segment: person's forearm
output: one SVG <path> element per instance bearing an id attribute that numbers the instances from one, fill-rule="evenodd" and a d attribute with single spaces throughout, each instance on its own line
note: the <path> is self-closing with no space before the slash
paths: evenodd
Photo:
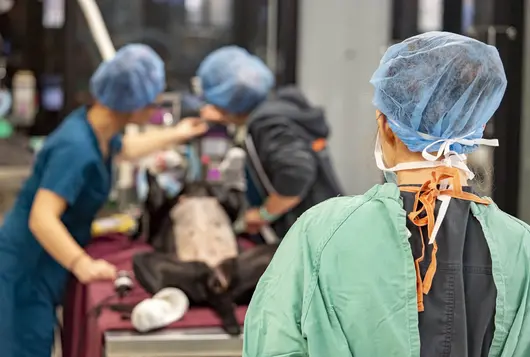
<path id="1" fill-rule="evenodd" d="M 134 134 L 126 134 L 122 140 L 122 150 L 120 154 L 120 159 L 131 161 L 131 160 L 135 160 L 155 152 L 166 148 L 173 144 L 183 143 L 186 139 L 181 137 L 178 129 L 174 128 L 167 128 L 163 129 L 154 129 L 144 133 Z"/>
<path id="2" fill-rule="evenodd" d="M 76 262 L 86 255 L 85 251 L 81 248 L 70 234 L 60 219 L 52 214 L 33 215 L 30 219 L 30 228 L 35 237 L 47 252 L 59 263 L 68 270 L 72 269 Z"/>
<path id="3" fill-rule="evenodd" d="M 300 197 L 291 197 L 283 196 L 276 194 L 272 194 L 267 198 L 263 207 L 264 207 L 270 215 L 280 216 L 286 213 L 295 207 L 301 202 Z"/>

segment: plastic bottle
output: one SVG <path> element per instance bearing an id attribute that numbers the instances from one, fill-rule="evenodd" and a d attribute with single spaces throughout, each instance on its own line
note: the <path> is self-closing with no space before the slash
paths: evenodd
<path id="1" fill-rule="evenodd" d="M 19 71 L 14 75 L 13 82 L 13 91 L 12 89 L 13 101 L 12 108 L 13 124 L 20 126 L 27 127 L 33 125 L 37 113 L 36 96 L 36 80 L 32 71 Z"/>

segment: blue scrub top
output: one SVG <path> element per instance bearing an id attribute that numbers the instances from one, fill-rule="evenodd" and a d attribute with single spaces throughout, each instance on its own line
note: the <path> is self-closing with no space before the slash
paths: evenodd
<path id="1" fill-rule="evenodd" d="M 109 158 L 103 158 L 96 136 L 87 119 L 87 108 L 83 107 L 71 113 L 63 122 L 47 139 L 41 151 L 37 154 L 32 173 L 24 185 L 12 209 L 5 217 L 4 224 L 0 230 L 0 259 L 4 259 L 4 264 L 0 263 L 0 273 L 22 279 L 28 274 L 48 293 L 55 303 L 60 303 L 68 277 L 68 272 L 63 268 L 43 249 L 28 228 L 29 216 L 35 194 L 40 189 L 50 190 L 65 199 L 68 206 L 61 219 L 68 230 L 81 246 L 85 246 L 90 240 L 91 224 L 97 213 L 105 203 L 111 188 L 111 166 L 113 157 L 121 151 L 121 137 L 117 136 L 111 140 Z"/>

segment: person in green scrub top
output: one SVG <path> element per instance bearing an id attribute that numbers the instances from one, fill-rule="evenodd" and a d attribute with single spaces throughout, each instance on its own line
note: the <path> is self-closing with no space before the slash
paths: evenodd
<path id="1" fill-rule="evenodd" d="M 244 326 L 244 357 L 530 357 L 530 227 L 499 209 L 490 198 L 477 196 L 469 185 L 474 176 L 466 164 L 466 156 L 480 145 L 498 146 L 498 141 L 483 139 L 484 128 L 501 103 L 507 84 L 504 68 L 496 48 L 464 36 L 441 32 L 429 32 L 406 40 L 389 48 L 371 80 L 375 88 L 374 101 L 378 132 L 375 153 L 376 164 L 385 174 L 387 184 L 375 186 L 363 195 L 333 198 L 307 211 L 294 225 L 282 242 L 270 265 L 258 284 L 247 314 Z"/>

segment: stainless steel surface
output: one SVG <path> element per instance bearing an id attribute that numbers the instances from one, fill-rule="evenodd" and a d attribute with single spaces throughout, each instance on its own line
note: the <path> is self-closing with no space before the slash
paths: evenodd
<path id="1" fill-rule="evenodd" d="M 222 329 L 218 328 L 205 328 L 201 329 L 190 329 L 166 330 L 148 334 L 140 334 L 133 332 L 120 331 L 108 332 L 105 335 L 105 355 L 108 357 L 241 357 L 242 353 L 242 338 L 234 338 L 224 333 Z"/>

